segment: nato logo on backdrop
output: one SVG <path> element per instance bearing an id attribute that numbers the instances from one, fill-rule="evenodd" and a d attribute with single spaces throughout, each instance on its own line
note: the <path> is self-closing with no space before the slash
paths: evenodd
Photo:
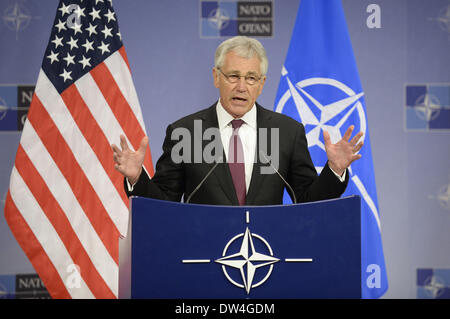
<path id="1" fill-rule="evenodd" d="M 0 9 L 0 18 L 3 22 L 3 24 L 6 28 L 15 33 L 15 39 L 19 41 L 19 33 L 25 30 L 29 27 L 32 20 L 38 19 L 42 18 L 39 16 L 35 16 L 30 9 L 30 4 L 25 0 L 19 1 L 8 1 L 3 1 L 2 5 L 5 5 L 5 7 Z"/>
<path id="2" fill-rule="evenodd" d="M 433 269 L 417 269 L 417 298 L 422 299 L 450 299 L 450 269 Z"/>
<path id="3" fill-rule="evenodd" d="M 49 299 L 51 298 L 49 294 L 42 281 L 37 274 L 18 274 L 14 275 L 0 275 L 0 299 Z"/>
<path id="4" fill-rule="evenodd" d="M 22 131 L 34 91 L 35 85 L 0 85 L 0 131 Z"/>
<path id="5" fill-rule="evenodd" d="M 405 87 L 405 111 L 406 131 L 425 131 L 450 130 L 450 83 L 429 83 L 425 84 L 407 84 Z"/>
<path id="6" fill-rule="evenodd" d="M 201 1 L 200 8 L 200 36 L 203 38 L 216 38 L 239 35 L 257 37 L 271 37 L 273 33 L 273 5 L 272 1 Z"/>

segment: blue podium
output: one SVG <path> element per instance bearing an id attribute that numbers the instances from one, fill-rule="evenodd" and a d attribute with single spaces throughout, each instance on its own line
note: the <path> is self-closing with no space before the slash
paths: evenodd
<path id="1" fill-rule="evenodd" d="M 257 299 L 298 298 L 361 298 L 361 256 L 360 199 L 357 195 L 345 198 L 302 204 L 275 206 L 214 206 L 178 203 L 135 197 L 131 199 L 132 213 L 128 235 L 120 244 L 119 297 L 124 298 L 186 299 L 199 298 L 224 298 L 228 299 L 253 298 Z"/>

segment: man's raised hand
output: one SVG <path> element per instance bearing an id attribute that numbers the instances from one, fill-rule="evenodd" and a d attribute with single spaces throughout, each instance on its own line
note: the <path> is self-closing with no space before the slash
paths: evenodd
<path id="1" fill-rule="evenodd" d="M 137 181 L 142 171 L 142 166 L 144 161 L 146 149 L 148 144 L 148 139 L 146 136 L 141 140 L 139 148 L 135 152 L 129 148 L 125 136 L 121 134 L 120 139 L 120 143 L 121 149 L 114 144 L 111 145 L 113 152 L 113 159 L 115 163 L 115 169 L 125 176 L 131 184 L 135 184 Z"/>
<path id="2" fill-rule="evenodd" d="M 346 168 L 347 168 L 357 159 L 361 158 L 362 154 L 355 154 L 362 148 L 363 144 L 362 141 L 358 143 L 359 139 L 362 137 L 363 133 L 362 131 L 357 134 L 350 140 L 354 127 L 352 124 L 347 130 L 341 140 L 334 144 L 331 143 L 331 139 L 329 134 L 327 131 L 323 131 L 323 135 L 325 144 L 325 148 L 328 159 L 328 163 L 330 168 L 338 174 L 342 176 Z"/>

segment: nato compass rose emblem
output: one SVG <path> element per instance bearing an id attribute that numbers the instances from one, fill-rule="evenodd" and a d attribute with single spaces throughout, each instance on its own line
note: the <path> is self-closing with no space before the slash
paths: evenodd
<path id="1" fill-rule="evenodd" d="M 288 70 L 283 66 L 281 73 L 287 84 L 286 90 L 277 103 L 275 111 L 282 114 L 286 106 L 292 107 L 305 127 L 307 142 L 312 157 L 324 159 L 326 156 L 325 144 L 322 138 L 324 129 L 329 133 L 332 143 L 338 142 L 342 137 L 342 129 L 354 123 L 356 132 L 360 131 L 364 133 L 360 140 L 362 142 L 366 139 L 367 125 L 366 116 L 362 102 L 364 92 L 355 92 L 352 88 L 341 82 L 332 78 L 319 77 L 307 78 L 294 84 L 290 79 Z M 359 172 L 353 169 L 352 165 L 348 168 L 350 175 L 350 179 L 359 191 L 373 214 L 380 228 L 380 220 L 378 210 L 374 201 L 363 182 Z M 315 166 L 318 173 L 322 171 L 323 167 Z M 322 101 L 321 96 L 329 96 L 328 100 Z"/>
<path id="2" fill-rule="evenodd" d="M 251 289 L 259 287 L 268 280 L 273 270 L 274 264 L 281 261 L 280 259 L 275 257 L 272 249 L 266 239 L 259 235 L 251 232 L 248 226 L 244 232 L 233 237 L 227 242 L 223 250 L 221 258 L 215 260 L 214 262 L 220 264 L 223 272 L 228 281 L 235 286 L 244 289 L 248 295 Z M 313 262 L 312 258 L 285 258 L 284 262 Z M 183 259 L 182 263 L 210 263 L 211 259 Z M 255 282 L 256 273 L 259 269 L 268 267 L 265 274 L 261 280 Z M 240 282 L 230 276 L 228 268 L 233 269 L 237 269 L 240 275 Z M 255 244 L 258 240 L 266 252 L 257 251 Z M 246 213 L 246 223 L 250 224 L 250 215 L 248 210 Z M 236 247 L 239 247 L 236 252 Z"/>
<path id="3" fill-rule="evenodd" d="M 7 7 L 3 14 L 2 19 L 7 28 L 16 33 L 16 40 L 18 40 L 18 33 L 28 27 L 31 20 L 34 19 L 38 19 L 41 17 L 32 16 L 29 11 L 25 6 L 26 3 L 23 1 L 19 1 L 21 2 L 16 2 L 13 6 Z"/>
<path id="4" fill-rule="evenodd" d="M 450 4 L 446 7 L 442 8 L 438 14 L 437 18 L 429 18 L 429 20 L 433 20 L 436 21 L 441 29 L 446 32 L 449 33 L 449 40 L 450 38 Z"/>
<path id="5" fill-rule="evenodd" d="M 439 298 L 444 292 L 446 287 L 443 280 L 440 277 L 433 275 L 432 276 L 427 278 L 425 281 L 424 290 L 425 290 L 427 295 L 432 298 L 435 299 Z"/>
<path id="6" fill-rule="evenodd" d="M 347 122 L 351 116 L 356 116 L 359 122 L 359 130 L 365 133 L 367 129 L 366 118 L 363 106 L 360 100 L 365 92 L 356 93 L 349 87 L 343 83 L 331 78 L 309 78 L 293 84 L 289 78 L 287 69 L 283 66 L 282 71 L 282 76 L 286 78 L 288 86 L 287 90 L 280 99 L 276 107 L 276 112 L 282 113 L 287 102 L 292 98 L 299 116 L 303 124 L 312 127 L 306 134 L 309 148 L 316 146 L 325 152 L 325 146 L 320 138 L 322 130 L 327 130 L 330 134 L 332 142 L 335 143 L 342 138 L 341 129 Z M 339 98 L 327 104 L 321 103 L 314 96 L 307 92 L 307 88 L 312 87 L 319 86 L 333 88 L 341 93 Z M 366 137 L 364 133 L 361 142 Z M 308 105 L 307 100 L 311 106 Z"/>
<path id="7" fill-rule="evenodd" d="M 6 115 L 8 110 L 8 107 L 5 101 L 0 97 L 0 121 L 4 119 Z"/>
<path id="8" fill-rule="evenodd" d="M 219 30 L 221 30 L 228 26 L 228 25 L 230 21 L 229 15 L 224 9 L 218 8 L 210 12 L 210 13 L 208 17 L 208 21 L 211 26 Z"/>
<path id="9" fill-rule="evenodd" d="M 419 97 L 416 101 L 414 109 L 417 115 L 421 120 L 425 120 L 427 122 L 434 120 L 439 116 L 440 111 L 441 107 L 439 99 L 435 96 L 427 93 Z"/>
<path id="10" fill-rule="evenodd" d="M 428 198 L 433 199 L 437 199 L 442 208 L 449 210 L 450 210 L 450 182 L 448 184 L 444 184 L 438 191 L 436 196 L 432 195 L 429 195 Z M 449 175 L 449 179 L 450 181 L 450 176 Z"/>

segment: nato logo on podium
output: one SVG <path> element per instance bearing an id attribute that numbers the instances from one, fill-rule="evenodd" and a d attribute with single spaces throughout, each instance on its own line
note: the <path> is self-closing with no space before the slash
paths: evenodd
<path id="1" fill-rule="evenodd" d="M 216 263 L 221 264 L 223 273 L 230 283 L 237 287 L 242 288 L 249 294 L 251 289 L 258 287 L 268 280 L 273 270 L 274 264 L 281 261 L 280 259 L 275 257 L 272 249 L 268 241 L 260 235 L 251 232 L 247 225 L 244 233 L 239 234 L 230 239 L 226 244 L 223 250 L 221 258 L 215 260 Z M 284 258 L 283 262 L 312 262 L 313 258 Z M 210 263 L 211 259 L 183 259 L 182 263 Z M 259 269 L 263 270 L 267 268 L 265 272 L 260 272 L 265 275 L 255 283 L 256 273 Z M 239 280 L 233 279 L 228 269 L 237 269 Z M 246 210 L 246 223 L 250 224 L 250 212 Z M 262 247 L 261 251 L 254 247 Z"/>

